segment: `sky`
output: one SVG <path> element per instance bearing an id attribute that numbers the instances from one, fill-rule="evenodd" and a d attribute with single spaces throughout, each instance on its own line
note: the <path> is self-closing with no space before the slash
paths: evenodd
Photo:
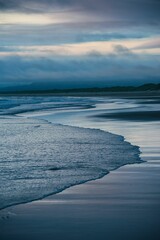
<path id="1" fill-rule="evenodd" d="M 102 87 L 120 85 L 140 85 L 146 83 L 160 83 L 160 0 L 154 0 L 71 0 L 0 0 L 0 89 L 39 89 L 62 88 L 95 87 Z"/>

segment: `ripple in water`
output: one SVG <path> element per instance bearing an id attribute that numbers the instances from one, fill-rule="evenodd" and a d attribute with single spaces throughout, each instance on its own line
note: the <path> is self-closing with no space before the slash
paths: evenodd
<path id="1" fill-rule="evenodd" d="M 99 130 L 87 129 L 58 125 L 54 125 L 44 121 L 31 119 L 12 117 L 13 118 L 0 119 L 0 147 L 1 151 L 0 158 L 0 209 L 16 204 L 32 201 L 61 191 L 71 186 L 85 182 L 90 180 L 99 178 L 113 170 L 126 164 L 136 163 L 140 163 L 139 152 L 139 148 L 124 141 L 123 137 Z"/>

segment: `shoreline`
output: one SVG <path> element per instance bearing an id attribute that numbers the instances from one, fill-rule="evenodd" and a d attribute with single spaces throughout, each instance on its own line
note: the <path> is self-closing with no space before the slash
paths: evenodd
<path id="1" fill-rule="evenodd" d="M 74 186 L 58 194 L 50 196 L 42 200 L 31 202 L 32 203 L 18 205 L 4 210 L 5 213 L 2 222 L 1 235 L 3 240 L 9 240 L 14 239 L 19 240 L 23 238 L 24 240 L 37 238 L 40 239 L 64 239 L 64 237 L 68 237 L 70 239 L 83 239 L 103 239 L 104 237 L 116 240 L 123 238 L 141 240 L 145 239 L 149 240 L 154 233 L 154 240 L 159 240 L 159 225 L 155 222 L 159 222 L 159 200 L 153 192 L 156 188 L 154 181 L 150 182 L 153 176 L 150 176 L 146 182 L 147 173 L 143 170 L 147 165 L 147 163 L 142 163 L 140 168 L 137 164 L 124 166 L 112 172 L 108 175 L 100 179 L 83 184 Z M 148 187 L 147 193 L 148 197 L 144 200 L 144 198 Z M 157 180 L 158 180 L 158 172 L 155 172 Z M 135 191 L 138 191 L 138 199 L 135 193 Z M 150 183 L 152 188 L 152 192 L 150 192 Z M 157 182 L 157 186 L 159 187 L 159 182 Z M 21 225 L 21 229 L 17 228 Z M 144 180 L 145 182 L 145 189 L 144 186 Z"/>
<path id="2" fill-rule="evenodd" d="M 36 97 L 40 96 L 44 96 L 63 97 L 102 97 L 115 97 L 130 98 L 134 97 L 132 98 L 138 97 L 136 98 L 151 97 L 160 97 L 160 90 L 152 91 L 148 90 L 150 91 L 134 91 L 110 92 L 100 91 L 94 92 L 89 91 L 81 92 L 62 92 L 58 93 L 54 92 L 53 93 L 47 92 L 28 93 L 23 92 L 9 93 L 0 93 L 0 97 L 15 96 L 23 97 L 24 96 L 32 96 Z"/>
<path id="3" fill-rule="evenodd" d="M 87 180 L 83 182 L 74 184 L 68 187 L 66 187 L 63 189 L 55 193 L 51 193 L 47 195 L 40 198 L 34 199 L 33 200 L 19 203 L 16 203 L 12 205 L 9 205 L 5 207 L 0 209 L 0 219 L 2 216 L 1 212 L 2 213 L 6 211 L 8 211 L 8 209 L 13 209 L 11 208 L 17 207 L 21 205 L 31 204 L 38 201 L 43 201 L 43 200 L 54 196 L 62 193 L 65 191 L 66 191 L 71 188 L 75 188 L 74 187 L 89 183 L 90 182 L 91 182 L 103 179 L 105 177 L 115 171 L 126 166 L 138 164 L 142 164 L 146 162 L 147 161 L 141 160 L 141 157 L 140 160 L 140 162 L 133 163 L 129 163 L 122 165 L 121 166 L 114 169 L 108 172 L 107 172 L 102 176 L 88 180 Z M 139 154 L 139 156 L 141 155 L 141 151 Z M 137 146 L 136 146 L 136 147 L 140 148 Z"/>
<path id="4" fill-rule="evenodd" d="M 105 131 L 101 129 L 85 128 L 77 126 L 73 126 L 60 124 L 55 124 L 45 119 L 41 118 L 38 119 L 33 117 L 34 118 L 27 118 L 26 116 L 26 120 L 29 120 L 30 125 L 31 124 L 30 120 L 32 119 L 36 122 L 32 123 L 33 125 L 36 124 L 41 124 L 39 126 L 44 123 L 49 124 L 49 126 L 52 126 L 53 130 L 56 129 L 56 126 L 60 126 L 65 129 L 69 129 L 78 130 L 85 132 L 85 130 L 92 133 L 93 134 L 97 132 L 104 134 L 107 136 L 107 133 L 110 137 L 112 136 L 130 147 L 136 151 L 135 156 L 134 164 L 138 164 L 140 164 L 144 162 L 141 158 L 140 156 L 141 152 L 139 146 L 133 146 L 130 142 L 126 141 L 122 135 L 120 135 L 110 132 Z M 66 187 L 66 185 L 63 189 L 57 190 L 59 191 L 49 193 L 41 197 L 35 198 L 31 200 L 27 200 L 22 202 L 16 203 L 11 204 L 2 208 L 0 208 L 0 212 L 9 208 L 20 205 L 31 203 L 37 201 L 42 200 L 53 195 L 59 194 L 60 193 L 68 189 L 69 188 L 87 183 L 88 182 L 100 179 L 123 166 L 133 164 L 132 161 L 130 164 L 129 162 L 127 163 L 121 164 L 121 165 L 113 168 L 112 170 L 108 171 L 108 169 L 104 170 L 104 172 L 99 175 L 99 176 L 91 178 L 90 179 L 75 183 L 71 184 L 71 185 Z M 53 170 L 51 169 L 50 169 L 51 171 Z M 16 120 L 16 115 L 15 118 Z"/>
<path id="5" fill-rule="evenodd" d="M 123 132 L 124 138 L 132 144 L 140 146 L 141 157 L 145 162 L 137 164 L 126 165 L 115 170 L 100 179 L 91 181 L 78 185 L 69 188 L 60 193 L 53 195 L 38 201 L 34 201 L 30 203 L 18 205 L 4 209 L 4 216 L 0 221 L 1 226 L 0 231 L 0 236 L 2 236 L 2 240 L 22 240 L 44 239 L 51 240 L 62 240 L 66 238 L 72 240 L 78 239 L 91 240 L 107 239 L 116 240 L 122 239 L 139 240 L 151 240 L 154 235 L 154 240 L 159 240 L 160 236 L 159 226 L 160 222 L 160 158 L 158 126 L 158 122 L 144 121 L 139 123 L 126 121 L 124 125 L 119 120 L 107 122 L 106 128 L 110 131 L 119 135 Z"/>
<path id="6" fill-rule="evenodd" d="M 13 206 L 38 200 L 63 191 L 69 187 L 84 183 L 92 180 L 101 178 L 110 172 L 124 165 L 134 163 L 141 163 L 139 147 L 133 146 L 128 142 L 124 140 L 123 136 L 114 134 L 98 129 L 85 128 L 73 126 L 67 126 L 59 124 L 53 124 L 45 119 L 27 118 L 18 118 L 16 117 L 7 121 L 1 119 L 1 129 L 2 141 L 7 129 L 15 135 L 12 143 L 12 138 L 6 136 L 6 141 L 5 146 L 1 140 L 1 145 L 4 150 L 4 154 L 1 160 L 1 167 L 6 171 L 1 173 L 2 179 L 0 204 L 1 210 Z M 17 161 L 16 157 L 12 156 L 13 165 L 12 167 L 13 171 L 18 168 L 16 175 L 16 179 L 13 178 L 12 183 L 15 189 L 15 193 L 11 193 L 12 186 L 8 181 L 4 181 L 10 174 L 9 168 L 7 162 L 2 163 L 2 159 L 9 159 L 12 151 L 8 150 L 11 145 L 14 150 L 14 146 L 20 152 L 30 152 L 29 159 L 24 154 L 22 163 Z M 45 154 L 48 150 L 48 158 L 46 154 L 45 160 L 40 156 Z M 18 135 L 18 146 L 14 143 Z M 40 184 L 33 185 L 39 179 Z M 30 143 L 30 139 L 34 145 L 34 149 Z M 26 132 L 26 136 L 23 135 L 23 129 Z M 37 137 L 41 140 L 37 144 Z M 123 155 L 123 151 L 126 151 L 126 156 Z M 63 148 L 64 153 L 60 153 L 62 148 Z M 36 157 L 37 161 L 31 161 Z M 43 177 L 40 182 L 39 176 Z M 72 149 L 70 153 L 68 146 Z M 45 149 L 42 147 L 45 142 Z M 47 181 L 43 180 L 44 175 Z M 8 140 L 10 145 L 6 145 Z M 38 152 L 34 151 L 38 148 Z M 115 154 L 119 152 L 119 156 Z M 55 163 L 52 159 L 56 159 Z M 10 200 L 6 200 L 8 196 Z M 105 157 L 108 153 L 108 158 Z M 36 174 L 34 171 L 36 167 Z M 22 195 L 20 191 L 24 192 Z M 66 136 L 62 133 L 65 132 Z M 91 158 L 95 155 L 94 159 Z M 25 122 L 25 128 L 23 125 Z M 85 144 L 83 142 L 85 138 Z M 5 194 L 6 191 L 8 195 Z"/>

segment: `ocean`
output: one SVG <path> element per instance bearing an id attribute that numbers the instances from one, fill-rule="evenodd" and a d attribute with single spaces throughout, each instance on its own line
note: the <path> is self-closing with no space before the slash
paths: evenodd
<path id="1" fill-rule="evenodd" d="M 136 135 L 141 136 L 135 132 L 133 138 L 133 132 L 129 130 L 133 124 L 132 120 L 135 112 L 145 113 L 148 108 L 150 112 L 154 112 L 154 118 L 149 123 L 153 126 L 152 121 L 154 121 L 156 128 L 159 103 L 154 101 L 139 99 L 124 99 L 109 97 L 56 97 L 38 96 L 40 97 L 28 96 L 22 97 L 18 96 L 10 97 L 0 97 L 0 146 L 1 150 L 0 161 L 0 209 L 13 205 L 33 201 L 61 191 L 71 186 L 83 183 L 87 181 L 99 178 L 120 167 L 127 164 L 143 163 L 143 153 L 141 154 L 142 158 L 140 158 L 140 151 L 144 148 L 138 149 Z M 148 123 L 148 119 L 146 114 L 142 114 L 138 119 L 134 120 L 134 128 L 136 124 L 142 132 Z M 115 113 L 120 115 L 114 116 Z"/>

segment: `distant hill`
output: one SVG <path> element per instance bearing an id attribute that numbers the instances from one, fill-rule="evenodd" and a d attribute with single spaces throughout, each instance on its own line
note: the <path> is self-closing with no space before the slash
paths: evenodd
<path id="1" fill-rule="evenodd" d="M 116 92 L 118 93 L 123 92 L 127 92 L 146 91 L 159 91 L 160 89 L 160 83 L 158 84 L 148 83 L 150 84 L 146 84 L 139 86 L 117 86 L 100 88 L 96 87 L 94 88 L 90 88 L 64 89 L 60 89 L 42 90 L 12 90 L 8 91 L 6 90 L 0 91 L 1 94 L 60 94 L 79 93 L 91 93 L 112 92 Z"/>

